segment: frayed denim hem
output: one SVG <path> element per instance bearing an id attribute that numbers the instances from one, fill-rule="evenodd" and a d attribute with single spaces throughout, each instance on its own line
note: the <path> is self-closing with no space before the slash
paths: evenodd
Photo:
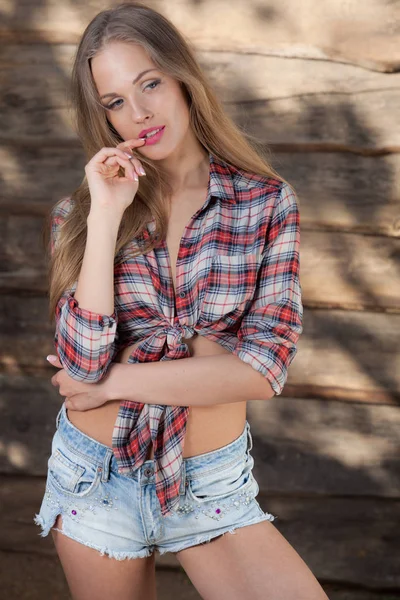
<path id="1" fill-rule="evenodd" d="M 63 519 L 63 526 L 64 530 L 52 527 L 51 523 L 55 523 L 57 516 L 63 513 L 56 513 L 52 519 L 49 519 L 50 525 L 46 525 L 44 520 L 40 514 L 36 514 L 33 520 L 35 524 L 41 527 L 42 531 L 38 534 L 42 537 L 46 537 L 52 528 L 77 542 L 81 544 L 96 550 L 99 551 L 100 555 L 115 559 L 119 561 L 127 559 L 143 558 L 151 556 L 154 553 L 149 549 L 144 549 L 136 553 L 128 552 L 119 552 L 111 550 L 105 547 L 101 547 L 95 544 L 89 543 L 71 534 L 68 530 L 68 525 L 65 529 L 65 524 Z"/>
<path id="2" fill-rule="evenodd" d="M 260 507 L 261 515 L 258 517 L 247 522 L 234 526 L 229 527 L 218 531 L 215 531 L 205 536 L 200 536 L 194 541 L 192 541 L 178 548 L 156 548 L 160 555 L 170 552 L 175 553 L 179 552 L 190 547 L 208 543 L 216 538 L 221 537 L 227 533 L 234 535 L 238 529 L 265 521 L 269 521 L 271 522 L 279 518 L 267 512 L 265 514 Z"/>

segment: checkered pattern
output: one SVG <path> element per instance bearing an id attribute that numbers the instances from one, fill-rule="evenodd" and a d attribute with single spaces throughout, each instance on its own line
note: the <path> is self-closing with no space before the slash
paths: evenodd
<path id="1" fill-rule="evenodd" d="M 140 248 L 155 232 L 155 220 L 151 220 L 142 234 L 120 251 L 125 257 L 122 263 L 114 267 L 115 309 L 112 315 L 102 315 L 80 307 L 74 296 L 77 282 L 59 300 L 56 311 L 55 348 L 63 366 L 73 379 L 89 382 L 100 381 L 118 352 L 133 343 L 141 341 L 128 358 L 130 363 L 180 359 L 190 356 L 187 344 L 182 340 L 199 334 L 223 346 L 265 376 L 276 394 L 281 393 L 287 377 L 287 370 L 296 353 L 296 345 L 301 332 L 303 311 L 299 278 L 299 246 L 300 238 L 299 211 L 294 193 L 288 185 L 278 180 L 245 172 L 226 164 L 210 153 L 210 172 L 207 196 L 204 203 L 187 224 L 181 240 L 176 271 L 176 291 L 174 295 L 167 245 L 162 241 L 151 251 L 133 259 L 125 255 L 128 248 Z M 122 400 L 113 433 L 113 450 L 121 473 L 131 473 L 143 464 L 150 442 L 154 447 L 157 494 L 163 515 L 167 515 L 178 503 L 181 478 L 182 452 L 189 406 L 163 406 L 161 396 L 157 405 Z M 51 248 L 54 248 L 61 225 L 71 207 L 71 200 L 67 198 L 58 202 L 53 211 Z"/>

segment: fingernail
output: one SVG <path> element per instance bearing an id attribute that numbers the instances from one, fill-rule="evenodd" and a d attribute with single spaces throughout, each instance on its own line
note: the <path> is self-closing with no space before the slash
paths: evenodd
<path id="1" fill-rule="evenodd" d="M 139 170 L 142 175 L 146 175 L 146 173 L 143 167 L 141 166 L 140 165 Z"/>
<path id="2" fill-rule="evenodd" d="M 51 355 L 49 355 L 46 357 L 49 362 L 56 362 L 57 358 L 58 357 Z"/>
<path id="3" fill-rule="evenodd" d="M 124 153 L 129 159 L 133 158 L 133 155 L 124 151 Z"/>
<path id="4" fill-rule="evenodd" d="M 139 181 L 138 176 L 135 171 L 134 175 L 134 179 L 135 181 Z"/>

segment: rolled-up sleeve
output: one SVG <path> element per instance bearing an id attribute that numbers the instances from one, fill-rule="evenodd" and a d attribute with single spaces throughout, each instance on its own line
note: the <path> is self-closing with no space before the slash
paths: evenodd
<path id="1" fill-rule="evenodd" d="M 300 261 L 299 255 L 300 233 L 300 216 L 295 194 L 287 184 L 283 183 L 280 191 L 277 195 L 267 231 L 267 239 L 264 248 L 254 296 L 242 319 L 237 335 L 238 341 L 233 353 L 264 375 L 269 382 L 276 395 L 281 394 L 287 378 L 288 368 L 297 351 L 297 343 L 302 330 L 303 309 L 301 298 L 301 287 L 299 279 Z"/>
<path id="2" fill-rule="evenodd" d="M 62 365 L 70 377 L 78 381 L 93 382 L 98 382 L 105 376 L 108 367 L 116 354 L 118 337 L 117 328 L 117 314 L 115 310 L 112 315 L 100 314 L 80 307 L 74 295 L 78 281 L 73 286 L 66 290 L 57 302 L 55 313 L 56 328 L 55 332 L 54 343 L 57 355 Z M 59 238 L 60 230 L 70 207 L 68 203 L 68 198 L 57 204 L 52 214 L 50 250 L 53 255 Z"/>

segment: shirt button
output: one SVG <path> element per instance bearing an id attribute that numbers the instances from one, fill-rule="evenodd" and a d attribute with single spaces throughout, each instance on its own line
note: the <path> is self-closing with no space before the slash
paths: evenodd
<path id="1" fill-rule="evenodd" d="M 152 476 L 154 472 L 153 469 L 149 468 L 146 468 L 144 472 L 147 477 L 148 477 Z"/>
<path id="2" fill-rule="evenodd" d="M 186 293 L 184 292 L 180 292 L 179 295 L 182 299 L 183 298 L 186 296 Z"/>

